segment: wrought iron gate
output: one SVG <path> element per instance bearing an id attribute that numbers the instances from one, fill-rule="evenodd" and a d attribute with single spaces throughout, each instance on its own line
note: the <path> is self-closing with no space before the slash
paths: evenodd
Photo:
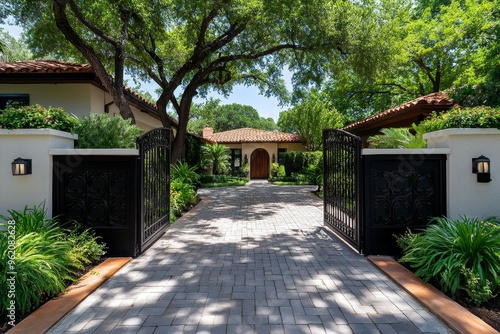
<path id="1" fill-rule="evenodd" d="M 138 253 L 140 254 L 161 236 L 170 223 L 170 154 L 171 130 L 166 128 L 158 128 L 150 131 L 142 135 L 136 140 L 139 148 L 139 191 L 138 240 Z"/>
<path id="2" fill-rule="evenodd" d="M 361 142 L 360 138 L 344 131 L 333 129 L 328 129 L 323 131 L 324 186 L 324 218 L 325 224 L 331 228 L 348 243 L 361 252 L 362 248 L 362 242 L 361 191 Z"/>

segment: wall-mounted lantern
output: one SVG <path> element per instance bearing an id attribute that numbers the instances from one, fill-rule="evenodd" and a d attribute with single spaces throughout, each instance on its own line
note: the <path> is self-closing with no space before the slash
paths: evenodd
<path id="1" fill-rule="evenodd" d="M 248 164 L 248 158 L 246 153 L 244 156 L 244 164 Z"/>
<path id="2" fill-rule="evenodd" d="M 491 181 L 490 174 L 490 159 L 482 155 L 477 158 L 473 158 L 472 161 L 472 173 L 477 174 L 477 182 L 483 183 L 487 183 Z"/>
<path id="3" fill-rule="evenodd" d="M 16 176 L 33 174 L 32 173 L 32 160 L 30 159 L 24 159 L 19 157 L 12 162 L 12 175 Z"/>
<path id="4" fill-rule="evenodd" d="M 276 158 L 274 153 L 273 152 L 272 159 L 272 163 L 275 163 L 276 162 Z"/>

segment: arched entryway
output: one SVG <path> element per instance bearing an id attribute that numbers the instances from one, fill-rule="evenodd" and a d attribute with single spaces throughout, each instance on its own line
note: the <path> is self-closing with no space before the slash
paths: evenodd
<path id="1" fill-rule="evenodd" d="M 257 149 L 251 154 L 250 173 L 250 179 L 267 179 L 269 176 L 269 155 L 266 150 L 262 149 Z"/>

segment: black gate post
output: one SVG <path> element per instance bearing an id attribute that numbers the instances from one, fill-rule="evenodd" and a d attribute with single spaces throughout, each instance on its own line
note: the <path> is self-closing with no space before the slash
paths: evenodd
<path id="1" fill-rule="evenodd" d="M 332 229 L 349 244 L 361 253 L 363 249 L 363 241 L 362 204 L 361 193 L 362 185 L 361 142 L 360 138 L 342 130 L 330 129 L 325 129 L 323 133 L 324 184 L 324 218 L 325 224 Z"/>
<path id="2" fill-rule="evenodd" d="M 138 219 L 137 234 L 138 238 L 137 243 L 138 254 L 140 254 L 160 238 L 166 229 L 170 224 L 170 154 L 171 130 L 167 128 L 156 128 L 140 136 L 137 140 L 137 144 L 139 148 L 139 168 L 138 189 L 139 193 L 138 200 Z"/>

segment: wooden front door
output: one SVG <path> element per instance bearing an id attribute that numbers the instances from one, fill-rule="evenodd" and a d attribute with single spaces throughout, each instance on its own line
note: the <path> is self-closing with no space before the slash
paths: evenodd
<path id="1" fill-rule="evenodd" d="M 251 173 L 250 179 L 267 179 L 269 176 L 269 156 L 266 150 L 262 149 L 257 149 L 252 153 L 251 158 Z"/>

